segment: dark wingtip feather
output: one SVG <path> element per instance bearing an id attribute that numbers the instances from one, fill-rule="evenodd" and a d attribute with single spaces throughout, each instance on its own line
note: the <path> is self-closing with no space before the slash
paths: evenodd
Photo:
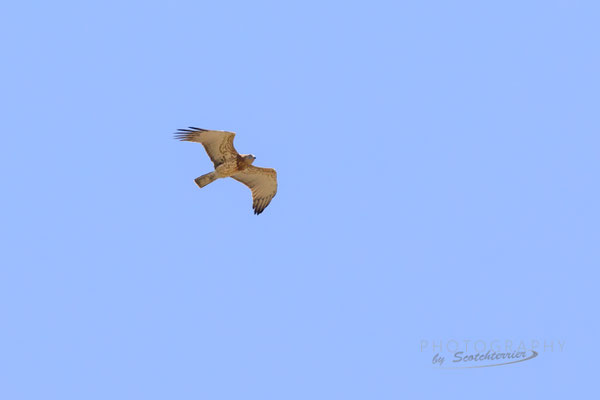
<path id="1" fill-rule="evenodd" d="M 191 141 L 192 136 L 190 134 L 197 132 L 204 132 L 208 130 L 200 128 L 194 127 L 188 127 L 191 129 L 179 129 L 174 133 L 175 135 L 175 139 L 177 139 L 181 141 Z"/>
<path id="2" fill-rule="evenodd" d="M 175 132 L 174 135 L 174 139 L 178 140 L 183 141 L 189 140 L 189 134 L 187 133 Z"/>

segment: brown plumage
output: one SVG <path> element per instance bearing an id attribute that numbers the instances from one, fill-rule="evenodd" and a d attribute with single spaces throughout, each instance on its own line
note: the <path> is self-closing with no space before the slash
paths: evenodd
<path id="1" fill-rule="evenodd" d="M 252 154 L 240 155 L 232 145 L 236 133 L 224 131 L 214 131 L 191 127 L 187 129 L 179 129 L 175 136 L 178 140 L 201 143 L 204 147 L 215 168 L 213 172 L 203 175 L 195 179 L 196 184 L 201 188 L 220 178 L 231 177 L 249 187 L 252 193 L 254 213 L 258 215 L 263 212 L 277 192 L 277 174 L 274 169 L 257 167 L 252 164 L 256 158 Z"/>

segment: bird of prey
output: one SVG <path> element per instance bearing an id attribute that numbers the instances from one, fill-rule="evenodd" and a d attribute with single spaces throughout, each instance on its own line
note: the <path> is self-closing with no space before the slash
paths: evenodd
<path id="1" fill-rule="evenodd" d="M 203 175 L 195 179 L 195 183 L 202 188 L 220 178 L 231 177 L 249 187 L 252 193 L 254 214 L 259 215 L 267 207 L 277 192 L 277 175 L 275 170 L 271 168 L 263 168 L 252 165 L 256 157 L 251 154 L 238 154 L 233 145 L 235 132 L 207 130 L 194 127 L 187 129 L 180 129 L 175 134 L 175 138 L 184 141 L 194 142 L 202 144 L 214 165 L 215 171 Z"/>

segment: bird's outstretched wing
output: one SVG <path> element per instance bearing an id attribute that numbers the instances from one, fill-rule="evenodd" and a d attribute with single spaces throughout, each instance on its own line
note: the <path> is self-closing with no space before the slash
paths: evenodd
<path id="1" fill-rule="evenodd" d="M 207 130 L 193 127 L 189 127 L 189 129 L 180 129 L 175 134 L 175 138 L 184 141 L 200 143 L 203 145 L 215 168 L 227 161 L 236 159 L 239 154 L 235 149 L 233 145 L 233 141 L 235 136 L 234 132 Z"/>
<path id="2" fill-rule="evenodd" d="M 251 189 L 253 200 L 253 205 L 254 213 L 258 215 L 263 212 L 277 192 L 277 174 L 274 169 L 257 167 L 251 165 L 242 171 L 232 176 L 235 180 L 240 181 Z"/>

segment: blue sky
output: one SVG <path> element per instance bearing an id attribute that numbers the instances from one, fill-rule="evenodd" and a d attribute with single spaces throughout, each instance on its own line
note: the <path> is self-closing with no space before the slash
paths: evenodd
<path id="1" fill-rule="evenodd" d="M 598 118 L 599 101 L 598 4 L 584 1 L 258 2 L 57 2 L 6 3 L 1 14 L 3 145 L 0 149 L 3 188 L 0 300 L 1 333 L 0 397 L 10 399 L 316 399 L 481 398 L 560 397 L 595 388 L 595 344 L 598 337 L 596 271 L 599 263 Z M 229 178 L 199 190 L 192 180 L 212 168 L 200 145 L 174 141 L 171 133 L 188 125 L 235 131 L 238 151 L 257 155 L 256 165 L 278 169 L 279 193 L 261 216 L 252 215 L 249 189 Z M 527 362 L 494 368 L 441 371 L 432 364 L 433 351 L 420 349 L 422 341 L 553 341 L 556 347 Z"/>

